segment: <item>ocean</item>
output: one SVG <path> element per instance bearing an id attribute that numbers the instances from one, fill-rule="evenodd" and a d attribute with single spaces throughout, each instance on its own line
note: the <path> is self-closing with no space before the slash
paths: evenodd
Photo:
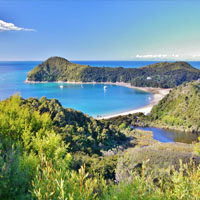
<path id="1" fill-rule="evenodd" d="M 1 100 L 5 99 L 18 92 L 23 98 L 35 97 L 40 98 L 45 95 L 48 98 L 55 98 L 59 100 L 64 107 L 79 110 L 90 116 L 97 117 L 98 115 L 103 116 L 114 114 L 131 110 L 147 105 L 150 101 L 152 97 L 152 94 L 145 92 L 125 87 L 113 85 L 106 85 L 108 89 L 104 90 L 104 84 L 88 84 L 84 85 L 78 84 L 62 84 L 64 88 L 60 88 L 61 83 L 46 83 L 28 84 L 24 83 L 25 78 L 26 80 L 27 73 L 37 65 L 43 61 L 28 61 L 8 62 L 0 61 L 0 96 Z M 158 62 L 159 61 L 72 61 L 75 63 L 101 67 L 105 66 L 112 67 L 119 67 L 119 66 L 127 68 L 131 67 L 136 68 L 150 64 Z M 200 62 L 188 62 L 193 66 L 200 69 Z"/>

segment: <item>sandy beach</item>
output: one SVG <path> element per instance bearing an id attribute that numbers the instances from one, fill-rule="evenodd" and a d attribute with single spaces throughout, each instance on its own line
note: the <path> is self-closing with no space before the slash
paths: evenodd
<path id="1" fill-rule="evenodd" d="M 114 117 L 116 117 L 122 115 L 126 115 L 135 113 L 140 112 L 144 113 L 145 115 L 149 114 L 153 106 L 157 104 L 160 100 L 170 92 L 171 88 L 167 89 L 160 88 L 144 87 L 139 87 L 131 86 L 131 84 L 130 83 L 118 82 L 112 83 L 114 82 L 72 82 L 70 81 L 66 82 L 60 81 L 56 81 L 56 83 L 60 83 L 77 84 L 98 84 L 113 85 L 117 85 L 131 88 L 144 91 L 146 92 L 153 93 L 153 97 L 149 104 L 143 107 L 131 110 L 125 112 L 115 113 L 117 114 L 112 114 L 100 117 L 96 117 L 96 119 L 108 119 Z M 38 83 L 48 83 L 50 82 L 44 81 L 31 81 L 25 80 L 25 83 L 33 84 Z"/>
<path id="2" fill-rule="evenodd" d="M 131 110 L 124 112 L 122 112 L 115 114 L 108 115 L 96 118 L 97 119 L 107 119 L 115 117 L 124 115 L 133 114 L 139 112 L 141 112 L 145 114 L 146 115 L 150 113 L 153 106 L 157 104 L 158 104 L 159 101 L 170 92 L 171 89 L 156 88 L 140 87 L 132 87 L 131 85 L 131 89 L 132 88 L 148 92 L 153 93 L 153 98 L 151 102 L 147 105 L 143 107 Z"/>

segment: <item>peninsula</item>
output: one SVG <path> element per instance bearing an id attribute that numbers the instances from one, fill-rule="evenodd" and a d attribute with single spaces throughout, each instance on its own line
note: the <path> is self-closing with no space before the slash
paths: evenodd
<path id="1" fill-rule="evenodd" d="M 175 62 L 171 63 L 167 62 L 162 62 L 138 68 L 127 68 L 119 67 L 115 68 L 107 67 L 93 67 L 86 65 L 75 64 L 63 58 L 59 57 L 52 57 L 37 66 L 32 70 L 28 74 L 26 82 L 32 83 L 35 82 L 59 82 L 82 83 L 103 83 L 107 82 L 112 83 L 127 83 L 131 85 L 131 86 L 142 87 L 167 88 L 172 88 L 177 86 L 185 82 L 189 82 L 200 78 L 200 71 L 189 64 L 185 62 Z"/>

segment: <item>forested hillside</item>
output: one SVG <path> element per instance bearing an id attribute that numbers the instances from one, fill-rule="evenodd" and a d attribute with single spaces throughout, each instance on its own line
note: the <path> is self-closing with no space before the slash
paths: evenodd
<path id="1" fill-rule="evenodd" d="M 157 126 L 161 126 L 174 129 L 191 132 L 200 132 L 200 82 L 199 80 L 197 81 L 193 81 L 189 83 L 184 83 L 176 88 L 175 88 L 155 106 L 153 108 L 151 112 L 150 117 L 153 123 Z"/>
<path id="2" fill-rule="evenodd" d="M 130 83 L 134 86 L 145 87 L 153 87 L 170 88 L 175 87 L 186 81 L 187 82 L 200 78 L 200 71 L 194 68 L 186 62 L 175 62 L 173 63 L 163 62 L 139 68 L 125 68 L 119 67 L 115 68 L 105 67 L 93 67 L 85 65 L 74 64 L 63 58 L 57 57 L 51 57 L 41 64 L 37 66 L 32 70 L 28 73 L 27 81 L 49 81 L 47 82 L 56 81 L 60 81 L 83 82 L 121 82 Z"/>
<path id="3" fill-rule="evenodd" d="M 21 139 L 22 133 L 19 136 L 18 133 L 23 127 L 15 126 L 18 122 L 18 118 L 22 118 L 24 127 L 27 123 L 29 127 L 33 126 L 30 130 L 37 131 L 34 129 L 40 129 L 40 125 L 35 124 L 29 119 L 31 114 L 30 112 L 38 116 L 43 116 L 47 118 L 49 127 L 47 128 L 60 134 L 66 145 L 69 144 L 68 149 L 70 152 L 74 152 L 81 151 L 89 154 L 94 153 L 100 154 L 100 150 L 107 150 L 116 147 L 125 137 L 120 131 L 113 126 L 110 126 L 84 114 L 81 112 L 70 108 L 66 109 L 62 107 L 58 100 L 54 99 L 49 100 L 43 97 L 39 100 L 35 98 L 23 99 L 18 96 L 15 96 L 0 103 L 2 110 L 5 108 L 4 113 L 5 117 L 2 116 L 1 126 L 9 129 L 10 125 L 14 129 L 11 137 L 17 141 Z M 11 117 L 6 113 L 15 113 L 11 115 L 14 124 L 9 124 L 10 120 L 5 119 Z M 14 107 L 11 105 L 15 103 Z"/>
<path id="4" fill-rule="evenodd" d="M 199 185 L 200 169 L 198 165 L 200 158 L 193 155 L 194 146 L 185 144 L 162 144 L 152 139 L 152 133 L 130 129 L 128 125 L 117 121 L 113 123 L 110 121 L 98 121 L 72 109 L 64 109 L 56 99 L 49 100 L 44 97 L 39 100 L 34 98 L 30 98 L 26 100 L 17 95 L 0 102 L 0 199 L 5 200 L 24 200 L 31 199 L 41 200 L 45 199 L 50 200 L 65 199 L 76 200 L 91 200 L 98 199 L 113 200 L 130 199 L 134 198 L 139 199 L 199 199 L 200 195 L 199 190 Z M 198 144 L 195 151 L 200 152 Z M 178 159 L 182 159 L 181 163 Z"/>

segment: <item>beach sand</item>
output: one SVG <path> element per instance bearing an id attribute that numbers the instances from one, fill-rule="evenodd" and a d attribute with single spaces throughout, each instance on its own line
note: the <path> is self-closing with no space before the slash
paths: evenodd
<path id="1" fill-rule="evenodd" d="M 150 113 L 153 106 L 157 104 L 158 104 L 159 101 L 170 92 L 171 89 L 156 88 L 144 87 L 135 87 L 131 86 L 131 88 L 132 88 L 148 92 L 153 93 L 153 98 L 151 102 L 147 105 L 143 107 L 139 108 L 124 112 L 122 112 L 115 114 L 108 115 L 96 118 L 97 119 L 107 119 L 115 117 L 120 116 L 131 114 L 137 113 L 140 112 L 144 113 L 146 115 Z"/>
<path id="2" fill-rule="evenodd" d="M 151 100 L 149 104 L 143 107 L 139 108 L 124 112 L 120 112 L 115 114 L 107 115 L 99 117 L 95 117 L 93 118 L 100 119 L 107 119 L 119 116 L 131 114 L 135 113 L 140 112 L 144 113 L 145 115 L 149 114 L 151 110 L 154 105 L 158 104 L 159 101 L 170 92 L 171 88 L 165 89 L 161 88 L 143 87 L 139 87 L 131 86 L 131 84 L 130 83 L 118 82 L 112 83 L 114 82 L 68 82 L 56 81 L 56 83 L 60 83 L 77 84 L 98 84 L 113 85 L 117 85 L 131 88 L 144 91 L 146 92 L 153 93 L 153 99 Z M 49 82 L 43 81 L 42 82 L 36 81 L 31 81 L 25 80 L 25 83 L 31 83 L 29 84 L 40 83 L 47 83 Z"/>

